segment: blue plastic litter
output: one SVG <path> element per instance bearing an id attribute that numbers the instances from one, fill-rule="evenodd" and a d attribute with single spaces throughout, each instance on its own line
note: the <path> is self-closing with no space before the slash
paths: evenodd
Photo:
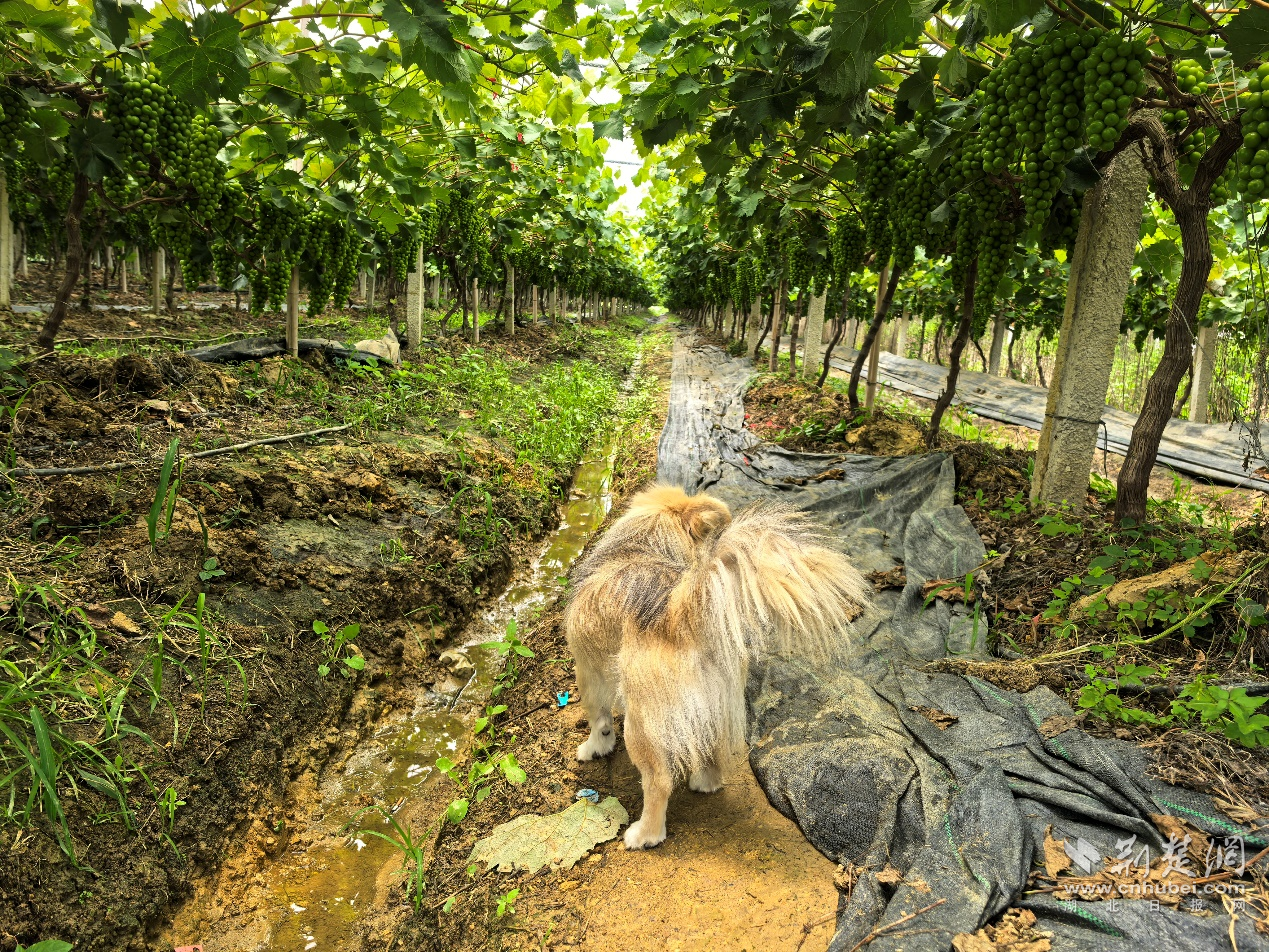
<path id="1" fill-rule="evenodd" d="M 599 795 L 597 791 L 588 788 L 584 788 L 577 791 L 574 799 L 585 799 L 595 804 L 599 803 Z"/>
<path id="2" fill-rule="evenodd" d="M 570 697 L 570 692 L 566 691 L 562 692 L 557 692 L 558 707 L 563 708 L 569 703 Z"/>

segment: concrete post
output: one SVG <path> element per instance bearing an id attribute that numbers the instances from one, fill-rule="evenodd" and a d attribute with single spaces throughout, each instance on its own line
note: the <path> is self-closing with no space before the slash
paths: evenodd
<path id="1" fill-rule="evenodd" d="M 804 337 L 802 375 L 805 379 L 817 380 L 822 366 L 822 343 L 825 315 L 826 295 L 823 293 L 811 299 L 808 312 Z"/>
<path id="2" fill-rule="evenodd" d="M 127 257 L 127 246 L 125 245 L 120 252 L 123 257 L 121 261 L 119 288 L 122 294 L 128 294 L 128 276 L 131 265 Z"/>
<path id="3" fill-rule="evenodd" d="M 298 265 L 292 265 L 287 301 L 286 328 L 286 342 L 288 353 L 294 358 L 298 358 L 299 354 L 298 347 L 299 335 L 298 331 L 300 290 L 299 283 L 300 274 Z"/>
<path id="4" fill-rule="evenodd" d="M 896 338 L 892 352 L 898 356 L 906 358 L 907 354 L 910 323 L 910 309 L 905 305 L 900 318 L 897 323 Z"/>
<path id="5" fill-rule="evenodd" d="M 1199 327 L 1194 358 L 1189 420 L 1192 422 L 1205 423 L 1209 422 L 1208 406 L 1209 402 L 1209 393 L 1214 373 L 1218 333 L 1215 325 Z"/>
<path id="6" fill-rule="evenodd" d="M 760 298 L 759 294 L 751 304 L 748 321 L 746 347 L 748 359 L 756 360 L 756 352 L 763 328 Z"/>
<path id="7" fill-rule="evenodd" d="M 368 311 L 373 311 L 376 303 L 377 279 L 377 261 L 372 261 L 368 274 L 366 298 L 366 306 Z"/>
<path id="8" fill-rule="evenodd" d="M 871 413 L 874 405 L 877 383 L 881 335 L 879 331 L 873 339 L 868 357 L 865 396 L 865 409 Z M 886 294 L 888 283 L 891 279 L 891 271 L 890 264 L 886 263 L 878 276 L 878 286 L 875 300 L 874 317 L 880 313 L 885 303 Z M 894 276 L 897 283 L 898 275 Z"/>
<path id="9" fill-rule="evenodd" d="M 514 336 L 515 328 L 515 304 L 516 300 L 515 277 L 515 269 L 513 265 L 507 265 L 507 279 L 505 329 L 508 336 Z"/>
<path id="10" fill-rule="evenodd" d="M 423 312 L 425 288 L 424 251 L 421 244 L 415 256 L 414 267 L 407 273 L 406 318 L 407 342 L 410 353 L 417 353 L 421 346 Z"/>
<path id="11" fill-rule="evenodd" d="M 480 340 L 480 308 L 479 284 L 477 278 L 472 278 L 471 283 L 472 317 L 472 344 L 478 344 Z"/>
<path id="12" fill-rule="evenodd" d="M 539 289 L 537 285 L 532 285 L 530 289 L 530 305 L 533 324 L 538 323 L 539 317 Z"/>
<path id="13" fill-rule="evenodd" d="M 847 321 L 843 334 L 842 341 L 847 351 L 855 351 L 858 333 L 858 321 L 853 318 Z"/>
<path id="14" fill-rule="evenodd" d="M 1042 431 L 1038 443 L 1031 490 L 1031 501 L 1049 503 L 1067 502 L 1078 512 L 1084 505 L 1119 332 L 1148 185 L 1139 145 L 1133 144 L 1115 158 L 1096 187 L 1085 195 L 1076 246 L 1072 255 L 1065 309 Z"/>
<path id="15" fill-rule="evenodd" d="M 157 247 L 153 253 L 151 279 L 151 301 L 152 309 L 155 314 L 161 314 L 163 310 L 166 280 L 165 253 L 163 247 Z"/>
<path id="16" fill-rule="evenodd" d="M 365 268 L 358 270 L 358 295 L 364 304 L 366 300 L 367 294 L 367 274 Z"/>
<path id="17" fill-rule="evenodd" d="M 9 307 L 11 302 L 11 294 L 13 229 L 10 217 L 7 178 L 4 168 L 0 167 L 0 307 Z"/>
<path id="18" fill-rule="evenodd" d="M 434 278 L 433 285 L 433 310 L 440 310 L 441 292 L 441 276 L 439 270 L 437 274 Z"/>
<path id="19" fill-rule="evenodd" d="M 997 314 L 994 320 L 989 362 L 988 373 L 994 376 L 999 376 L 1002 354 L 1006 336 L 1008 324 L 1003 314 Z"/>

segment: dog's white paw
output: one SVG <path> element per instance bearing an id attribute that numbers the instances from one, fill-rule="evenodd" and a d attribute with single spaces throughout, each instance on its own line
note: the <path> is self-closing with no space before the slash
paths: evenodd
<path id="1" fill-rule="evenodd" d="M 639 850 L 653 847 L 664 841 L 666 837 L 666 832 L 663 824 L 659 829 L 653 829 L 651 824 L 645 824 L 645 820 L 641 819 L 629 827 L 624 835 L 624 842 L 627 850 Z"/>
<path id="2" fill-rule="evenodd" d="M 690 776 L 688 785 L 690 790 L 706 794 L 715 792 L 723 788 L 721 776 L 716 770 L 703 770 L 695 772 Z"/>
<path id="3" fill-rule="evenodd" d="M 608 755 L 613 751 L 616 741 L 615 731 L 611 730 L 605 735 L 598 735 L 592 734 L 587 741 L 580 745 L 577 752 L 577 759 L 583 762 Z"/>

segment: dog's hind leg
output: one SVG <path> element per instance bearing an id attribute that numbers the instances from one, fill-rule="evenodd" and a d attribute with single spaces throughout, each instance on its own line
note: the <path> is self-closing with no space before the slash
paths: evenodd
<path id="1" fill-rule="evenodd" d="M 692 791 L 704 793 L 711 793 L 715 792 L 723 787 L 722 775 L 719 763 L 719 754 L 716 753 L 703 767 L 691 773 L 688 786 Z"/>
<path id="2" fill-rule="evenodd" d="M 625 730 L 627 751 L 641 775 L 644 801 L 641 817 L 627 829 L 623 839 L 628 850 L 637 850 L 656 846 L 666 838 L 665 820 L 668 801 L 673 789 L 673 775 L 665 753 L 641 724 L 636 711 L 627 709 Z"/>
<path id="3" fill-rule="evenodd" d="M 578 761 L 587 761 L 610 754 L 615 747 L 616 737 L 612 711 L 614 696 L 613 686 L 602 670 L 595 668 L 579 659 L 577 665 L 578 682 L 582 703 L 590 728 L 590 734 L 587 740 L 578 747 L 577 756 Z"/>

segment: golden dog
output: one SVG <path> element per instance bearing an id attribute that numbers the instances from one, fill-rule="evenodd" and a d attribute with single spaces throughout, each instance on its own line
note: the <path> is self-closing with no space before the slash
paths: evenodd
<path id="1" fill-rule="evenodd" d="M 576 754 L 582 762 L 607 755 L 615 748 L 614 704 L 624 709 L 627 750 L 642 778 L 644 813 L 624 834 L 627 849 L 651 848 L 664 840 L 667 803 L 676 781 L 687 778 L 691 790 L 706 793 L 720 789 L 722 757 L 746 736 L 744 691 L 750 651 L 801 651 L 821 658 L 844 645 L 850 622 L 866 603 L 866 582 L 843 555 L 827 547 L 801 514 L 784 506 L 756 506 L 732 516 L 727 504 L 706 495 L 689 496 L 674 487 L 656 486 L 639 494 L 577 568 L 562 625 L 576 665 L 581 699 L 591 732 Z"/>

